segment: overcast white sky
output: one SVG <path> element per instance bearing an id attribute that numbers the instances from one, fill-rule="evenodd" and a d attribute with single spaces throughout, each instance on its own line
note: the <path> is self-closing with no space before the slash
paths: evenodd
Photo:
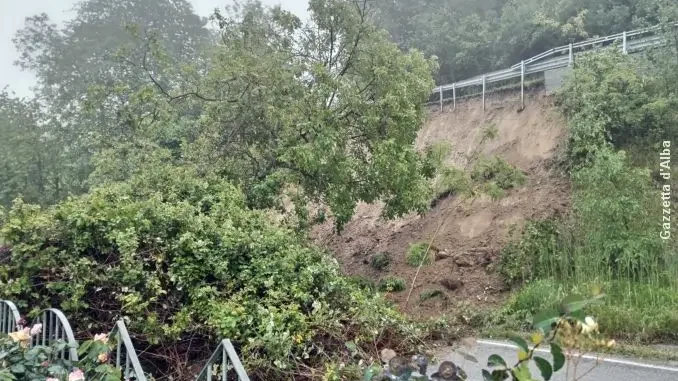
<path id="1" fill-rule="evenodd" d="M 12 64 L 18 55 L 11 40 L 16 30 L 22 28 L 25 18 L 43 12 L 47 13 L 54 22 L 61 22 L 73 16 L 72 8 L 79 0 L 0 0 L 0 90 L 7 85 L 19 96 L 30 96 L 30 88 L 35 81 L 31 73 L 22 71 Z M 266 5 L 280 5 L 300 16 L 305 17 L 307 13 L 308 0 L 261 0 Z M 215 8 L 230 4 L 232 0 L 189 0 L 193 5 L 196 12 L 201 16 L 208 16 Z"/>

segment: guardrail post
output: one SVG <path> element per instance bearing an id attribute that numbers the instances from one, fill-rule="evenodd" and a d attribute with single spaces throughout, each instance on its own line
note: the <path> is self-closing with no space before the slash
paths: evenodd
<path id="1" fill-rule="evenodd" d="M 441 86 L 439 88 L 439 92 L 440 110 L 442 113 L 443 109 L 443 87 Z"/>
<path id="2" fill-rule="evenodd" d="M 571 42 L 569 45 L 569 66 L 572 67 L 574 62 L 573 51 L 573 45 Z"/>
<path id="3" fill-rule="evenodd" d="M 524 94 L 525 74 L 525 64 L 524 60 L 522 61 L 521 62 L 521 107 L 523 108 L 525 107 Z"/>
<path id="4" fill-rule="evenodd" d="M 453 109 L 457 110 L 456 109 L 456 83 L 454 83 L 452 84 L 453 94 Z"/>
<path id="5" fill-rule="evenodd" d="M 627 54 L 627 33 L 625 30 L 623 33 L 623 43 L 622 47 L 623 51 L 623 54 Z"/>
<path id="6" fill-rule="evenodd" d="M 482 78 L 482 103 L 483 111 L 485 110 L 486 98 L 486 75 L 483 75 Z"/>

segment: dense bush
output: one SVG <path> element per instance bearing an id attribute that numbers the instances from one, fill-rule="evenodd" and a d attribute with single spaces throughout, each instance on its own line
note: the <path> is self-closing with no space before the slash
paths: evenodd
<path id="1" fill-rule="evenodd" d="M 678 263 L 674 260 L 676 249 L 675 242 L 660 239 L 662 217 L 661 200 L 656 192 L 658 148 L 664 140 L 672 140 L 676 137 L 678 114 L 675 110 L 678 92 L 673 84 L 666 82 L 664 74 L 678 67 L 674 48 L 652 53 L 664 58 L 648 65 L 648 61 L 629 57 L 612 50 L 578 57 L 574 70 L 557 97 L 568 119 L 570 130 L 567 161 L 572 187 L 572 213 L 558 221 L 539 221 L 526 224 L 520 239 L 503 249 L 500 270 L 510 282 L 530 281 L 509 304 L 510 313 L 524 317 L 538 309 L 549 308 L 549 303 L 567 293 L 580 293 L 587 288 L 603 289 L 608 295 L 606 302 L 595 310 L 611 334 L 626 338 L 652 340 L 675 337 L 674 330 L 678 316 L 675 297 Z M 676 180 L 671 179 L 673 189 Z"/>
<path id="2" fill-rule="evenodd" d="M 674 111 L 678 104 L 676 94 L 671 95 L 662 90 L 661 80 L 640 69 L 644 62 L 624 55 L 616 50 L 608 50 L 601 53 L 583 55 L 577 59 L 577 64 L 573 73 L 558 94 L 559 103 L 568 118 L 570 130 L 568 149 L 569 162 L 572 167 L 591 165 L 597 152 L 602 149 L 611 146 L 622 148 L 648 140 L 655 143 L 661 139 L 676 137 L 678 116 Z"/>
<path id="3" fill-rule="evenodd" d="M 62 353 L 69 350 L 68 344 L 60 339 L 49 345 L 29 345 L 42 331 L 42 324 L 37 324 L 31 327 L 19 327 L 17 331 L 7 334 L 0 334 L 0 380 L 7 381 L 32 381 L 36 380 L 55 381 L 83 381 L 87 379 L 94 379 L 104 381 L 116 381 L 122 378 L 121 370 L 113 366 L 111 355 L 116 343 L 105 334 L 95 335 L 94 339 L 86 341 L 78 348 L 79 360 L 73 361 L 62 358 Z"/>
<path id="4" fill-rule="evenodd" d="M 159 165 L 150 170 L 137 173 L 127 182 L 114 183 L 94 189 L 87 195 L 69 199 L 46 211 L 16 200 L 0 232 L 11 250 L 0 258 L 0 295 L 18 302 L 19 306 L 60 307 L 75 323 L 78 331 L 105 330 L 115 318 L 127 317 L 136 340 L 161 346 L 169 353 L 179 345 L 179 338 L 200 334 L 207 338 L 228 337 L 240 345 L 249 369 L 256 379 L 286 379 L 283 370 L 292 368 L 297 361 L 316 367 L 324 361 L 317 355 L 350 339 L 371 344 L 389 330 L 388 340 L 394 340 L 404 326 L 400 317 L 375 296 L 371 296 L 340 275 L 337 264 L 321 251 L 307 245 L 292 231 L 278 225 L 264 213 L 246 209 L 243 194 L 227 182 L 215 178 L 199 177 L 190 169 Z"/>
<path id="5" fill-rule="evenodd" d="M 483 159 L 476 163 L 471 173 L 471 178 L 476 181 L 492 181 L 500 188 L 506 190 L 523 185 L 526 179 L 524 173 L 511 165 L 499 157 L 495 157 Z"/>

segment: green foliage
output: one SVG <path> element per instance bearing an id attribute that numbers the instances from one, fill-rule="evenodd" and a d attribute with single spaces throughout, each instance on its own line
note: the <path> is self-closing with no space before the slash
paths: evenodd
<path id="1" fill-rule="evenodd" d="M 390 262 L 390 258 L 388 254 L 389 253 L 381 252 L 372 256 L 370 262 L 371 267 L 375 269 L 380 271 L 385 269 L 389 266 Z"/>
<path id="2" fill-rule="evenodd" d="M 376 288 L 375 282 L 369 278 L 362 276 L 358 276 L 354 275 L 348 277 L 348 281 L 355 285 L 360 289 L 364 291 L 371 292 L 375 292 Z"/>
<path id="3" fill-rule="evenodd" d="M 474 181 L 492 181 L 501 189 L 506 190 L 518 187 L 525 183 L 526 178 L 523 172 L 511 165 L 499 157 L 495 157 L 483 159 L 476 163 L 470 175 Z"/>
<path id="4" fill-rule="evenodd" d="M 93 379 L 108 381 L 120 380 L 122 377 L 121 370 L 114 367 L 110 355 L 116 345 L 105 335 L 101 335 L 92 340 L 87 341 L 78 349 L 80 360 L 74 362 L 62 358 L 61 353 L 69 350 L 67 343 L 58 340 L 48 346 L 40 345 L 29 346 L 29 342 L 41 331 L 42 325 L 38 324 L 30 328 L 22 328 L 8 335 L 0 334 L 0 356 L 3 360 L 0 364 L 0 380 L 39 380 L 50 379 L 59 381 Z"/>
<path id="5" fill-rule="evenodd" d="M 489 196 L 493 201 L 497 201 L 505 196 L 505 191 L 498 185 L 495 182 L 492 181 L 481 184 L 480 191 Z"/>
<path id="6" fill-rule="evenodd" d="M 434 193 L 434 197 L 432 203 L 433 207 L 440 200 L 450 196 L 462 194 L 468 194 L 472 192 L 472 184 L 470 176 L 463 170 L 452 166 L 446 166 L 439 171 L 439 175 L 435 182 L 433 187 Z"/>
<path id="7" fill-rule="evenodd" d="M 232 179 L 243 186 L 250 205 L 258 208 L 271 207 L 256 201 L 276 199 L 284 188 L 292 187 L 312 201 L 321 202 L 329 208 L 339 228 L 350 219 L 358 202 L 385 201 L 385 217 L 396 217 L 413 210 L 424 211 L 427 207 L 430 169 L 424 157 L 414 149 L 413 142 L 425 116 L 425 102 L 433 86 L 431 74 L 436 64 L 416 51 L 404 53 L 366 20 L 365 10 L 348 1 L 312 1 L 310 8 L 314 24 L 302 26 L 299 20 L 279 10 L 248 4 L 232 13 L 219 16 L 222 41 L 210 63 L 209 74 L 200 82 L 205 94 L 220 94 L 216 102 L 206 102 L 200 132 L 186 147 L 186 156 L 200 168 Z M 265 188 L 259 186 L 273 178 L 286 186 Z M 255 189 L 272 191 L 267 195 L 251 196 Z M 224 89 L 223 78 L 234 78 Z M 223 120 L 235 120 L 224 125 Z"/>
<path id="8" fill-rule="evenodd" d="M 438 289 L 432 289 L 430 290 L 426 290 L 420 293 L 420 300 L 421 302 L 438 297 L 446 298 L 445 297 L 445 295 L 443 291 Z"/>
<path id="9" fill-rule="evenodd" d="M 77 188 L 77 184 L 69 184 L 64 182 L 60 172 L 63 158 L 59 152 L 60 141 L 49 133 L 54 126 L 52 122 L 41 121 L 44 117 L 37 102 L 13 97 L 6 92 L 0 90 L 0 164 L 0 205 L 10 206 L 12 200 L 20 195 L 26 200 L 31 202 L 50 203 L 64 196 L 71 186 Z"/>
<path id="10" fill-rule="evenodd" d="M 655 279 L 665 268 L 665 244 L 659 239 L 655 216 L 661 215 L 660 205 L 652 196 L 653 188 L 649 170 L 631 168 L 623 151 L 614 153 L 606 149 L 597 153 L 592 165 L 573 174 L 573 209 L 577 220 L 576 233 L 588 252 L 588 265 L 593 269 L 602 270 L 614 277 L 636 280 Z"/>
<path id="11" fill-rule="evenodd" d="M 570 131 L 568 154 L 571 166 L 576 167 L 590 165 L 599 150 L 604 149 L 610 145 L 620 148 L 648 139 L 654 141 L 675 137 L 678 130 L 675 123 L 678 117 L 674 111 L 677 105 L 675 95 L 669 95 L 657 89 L 659 79 L 643 74 L 639 68 L 640 62 L 615 50 L 611 50 L 596 54 L 588 54 L 578 58 L 574 72 L 559 93 L 559 100 L 569 121 Z"/>
<path id="12" fill-rule="evenodd" d="M 378 286 L 379 291 L 386 292 L 401 292 L 406 289 L 406 285 L 405 281 L 399 278 L 392 277 L 388 277 L 381 280 Z"/>
<path id="13" fill-rule="evenodd" d="M 542 0 L 507 1 L 493 0 L 470 1 L 465 0 L 430 0 L 423 2 L 376 2 L 374 18 L 379 25 L 389 31 L 393 39 L 404 49 L 416 48 L 440 60 L 440 71 L 436 79 L 438 83 L 449 83 L 512 65 L 554 47 L 596 36 L 603 36 L 663 22 L 676 22 L 676 5 L 672 0 L 647 0 L 631 2 L 624 0 Z"/>
<path id="14" fill-rule="evenodd" d="M 652 64 L 610 51 L 578 57 L 573 74 L 557 97 L 570 123 L 570 138 L 568 144 L 568 163 L 572 185 L 572 213 L 558 221 L 540 221 L 527 224 L 520 239 L 507 246 L 502 253 L 500 270 L 510 282 L 529 281 L 508 305 L 508 313 L 520 319 L 539 309 L 551 307 L 551 301 L 567 293 L 583 294 L 585 288 L 605 289 L 608 296 L 606 303 L 591 308 L 605 324 L 607 332 L 622 337 L 648 341 L 675 336 L 671 330 L 678 318 L 674 307 L 678 263 L 675 259 L 675 243 L 660 240 L 657 216 L 662 215 L 656 193 L 656 185 L 651 173 L 656 169 L 658 148 L 663 140 L 673 140 L 676 135 L 676 88 L 667 82 L 671 68 L 677 68 L 675 58 L 667 59 L 674 47 L 670 46 L 651 54 Z M 627 158 L 626 147 L 631 153 L 631 159 Z"/>
<path id="15" fill-rule="evenodd" d="M 93 153 L 110 147 L 117 142 L 135 140 L 168 119 L 168 110 L 148 97 L 154 93 L 145 69 L 155 73 L 155 78 L 163 85 L 176 80 L 180 66 L 196 61 L 200 46 L 210 39 L 203 20 L 194 14 L 189 2 L 160 0 L 118 1 L 87 0 L 76 3 L 73 18 L 62 27 L 53 24 L 45 13 L 27 18 L 24 27 L 16 32 L 13 41 L 20 55 L 16 64 L 38 77 L 33 99 L 23 101 L 8 99 L 5 93 L 0 98 L 0 144 L 7 143 L 0 151 L 14 159 L 1 161 L 7 166 L 0 173 L 0 202 L 7 205 L 20 194 L 28 201 L 51 204 L 71 194 L 81 194 L 88 189 L 87 177 L 93 169 L 90 160 Z M 177 144 L 172 138 L 172 127 L 164 125 L 162 134 L 155 130 L 153 134 L 164 144 Z M 160 57 L 159 51 L 166 52 L 164 62 Z M 168 67 L 167 61 L 177 66 Z M 20 131 L 19 137 L 12 130 Z"/>
<path id="16" fill-rule="evenodd" d="M 406 261 L 410 266 L 417 267 L 421 264 L 426 265 L 431 264 L 432 250 L 432 246 L 429 250 L 429 242 L 422 241 L 420 242 L 411 243 L 408 248 L 406 255 Z"/>
<path id="17" fill-rule="evenodd" d="M 112 183 L 92 189 L 89 194 L 69 199 L 48 210 L 16 201 L 0 232 L 10 249 L 0 267 L 0 297 L 15 300 L 21 305 L 58 306 L 81 327 L 93 330 L 103 330 L 115 317 L 126 316 L 140 346 L 150 344 L 151 348 L 172 347 L 178 338 L 203 332 L 230 339 L 239 344 L 251 373 L 266 379 L 284 379 L 279 370 L 290 366 L 290 355 L 302 356 L 317 345 L 334 345 L 327 336 L 345 340 L 360 338 L 360 342 L 369 343 L 385 328 L 397 336 L 404 327 L 402 318 L 379 298 L 363 291 L 341 276 L 337 265 L 325 253 L 307 245 L 296 233 L 272 220 L 264 213 L 247 209 L 244 195 L 235 186 L 215 177 L 198 176 L 195 170 L 164 164 L 133 174 L 128 181 Z M 388 283 L 393 290 L 405 285 L 401 282 Z M 316 358 L 310 356 L 308 364 L 315 364 Z"/>
<path id="18" fill-rule="evenodd" d="M 582 352 L 586 350 L 599 350 L 614 346 L 614 341 L 605 341 L 599 333 L 599 326 L 592 317 L 583 315 L 584 310 L 600 302 L 604 295 L 594 295 L 591 299 L 574 296 L 566 298 L 560 303 L 560 309 L 534 315 L 532 328 L 534 333 L 527 339 L 514 335 L 509 338 L 517 347 L 518 362 L 512 365 L 500 355 L 493 354 L 488 357 L 487 368 L 481 372 L 484 381 L 534 381 L 540 379 L 531 374 L 530 363 L 534 363 L 544 381 L 548 381 L 565 366 L 566 358 L 565 353 Z M 377 365 L 372 364 L 363 370 L 363 380 L 368 381 L 387 380 L 410 381 L 430 381 L 429 375 L 413 373 L 419 372 L 422 361 L 428 365 L 428 359 L 423 355 L 415 355 L 409 364 L 406 359 L 397 357 L 389 361 L 388 368 L 384 371 Z M 444 361 L 439 364 L 437 371 L 431 375 L 433 380 L 445 379 L 462 381 L 468 379 L 466 372 L 454 362 Z M 536 355 L 538 349 L 549 346 L 550 354 L 549 359 Z M 478 362 L 473 356 L 466 356 L 470 361 Z M 577 378 L 577 370 L 575 366 L 573 378 Z"/>
<path id="19" fill-rule="evenodd" d="M 499 271 L 509 283 L 529 281 L 542 274 L 547 274 L 553 269 L 548 265 L 555 261 L 559 261 L 559 239 L 558 222 L 553 220 L 541 220 L 537 221 L 528 221 L 524 227 L 521 235 L 518 239 L 511 242 L 502 249 L 499 265 Z"/>

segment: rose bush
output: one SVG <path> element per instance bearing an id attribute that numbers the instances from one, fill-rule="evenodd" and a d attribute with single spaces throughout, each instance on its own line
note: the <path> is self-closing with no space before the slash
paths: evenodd
<path id="1" fill-rule="evenodd" d="M 120 369 L 115 368 L 110 362 L 110 353 L 113 348 L 113 344 L 105 333 L 96 335 L 94 339 L 82 343 L 78 351 L 80 359 L 76 361 L 72 361 L 62 358 L 62 353 L 68 349 L 68 344 L 60 339 L 48 346 L 40 345 L 30 346 L 31 339 L 42 332 L 42 324 L 37 324 L 31 327 L 25 327 L 19 326 L 17 331 L 4 335 L 0 335 L 0 381 L 21 381 L 25 380 L 52 381 L 81 381 L 93 379 L 105 381 L 119 381 L 122 377 Z"/>

